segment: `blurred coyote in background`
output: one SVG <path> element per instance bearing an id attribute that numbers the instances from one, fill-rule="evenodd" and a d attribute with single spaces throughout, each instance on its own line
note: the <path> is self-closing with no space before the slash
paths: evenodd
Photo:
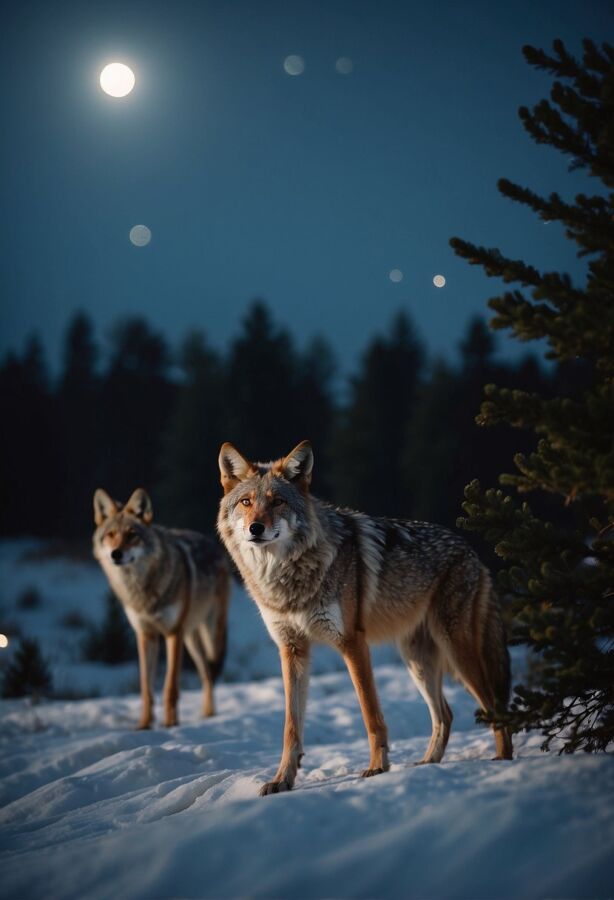
<path id="1" fill-rule="evenodd" d="M 265 464 L 249 462 L 229 443 L 222 445 L 219 460 L 224 495 L 219 508 L 218 529 L 280 651 L 286 699 L 286 715 L 282 756 L 275 779 L 261 787 L 262 795 L 291 789 L 303 754 L 302 739 L 308 680 L 309 647 L 312 640 L 334 645 L 343 656 L 358 696 L 370 744 L 370 762 L 362 776 L 375 775 L 388 770 L 388 735 L 374 685 L 368 642 L 394 641 L 430 711 L 433 732 L 422 763 L 437 763 L 443 758 L 453 716 L 441 690 L 444 670 L 450 670 L 460 679 L 485 711 L 503 710 L 507 704 L 510 686 L 510 665 L 504 630 L 488 572 L 471 548 L 458 536 L 442 527 L 421 522 L 370 517 L 351 510 L 338 509 L 311 496 L 309 490 L 313 465 L 311 444 L 303 442 L 282 459 Z M 495 729 L 497 758 L 511 759 L 513 746 L 507 730 Z"/>
<path id="2" fill-rule="evenodd" d="M 228 562 L 222 549 L 216 542 L 196 532 L 164 528 L 152 524 L 153 512 L 150 498 L 143 489 L 136 489 L 125 506 L 114 500 L 101 488 L 94 493 L 94 511 L 97 528 L 93 537 L 93 552 L 106 574 L 114 592 L 122 604 L 137 637 L 142 701 L 142 710 L 139 728 L 149 728 L 153 720 L 155 674 L 160 634 L 166 640 L 167 668 L 164 690 L 165 726 L 178 725 L 177 708 L 182 647 L 184 642 L 204 684 L 203 716 L 214 715 L 213 685 L 223 666 L 226 646 L 227 609 L 230 583 Z"/>

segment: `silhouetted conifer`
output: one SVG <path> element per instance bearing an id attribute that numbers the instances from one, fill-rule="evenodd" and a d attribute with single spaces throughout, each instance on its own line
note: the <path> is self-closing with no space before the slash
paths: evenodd
<path id="1" fill-rule="evenodd" d="M 402 463 L 408 421 L 412 413 L 421 377 L 424 357 L 423 347 L 407 314 L 399 313 L 393 320 L 387 334 L 373 339 L 365 352 L 359 374 L 352 379 L 348 406 L 344 412 L 334 441 L 333 470 L 337 501 L 373 514 L 409 516 L 412 505 L 408 493 L 403 491 Z"/>
<path id="2" fill-rule="evenodd" d="M 63 481 L 62 501 L 57 508 L 57 527 L 64 535 L 79 536 L 89 530 L 91 519 L 91 508 L 89 500 L 103 474 L 99 458 L 99 443 L 103 428 L 100 412 L 100 387 L 96 367 L 99 351 L 94 339 L 92 322 L 84 313 L 77 313 L 70 322 L 65 336 L 63 364 L 57 395 L 57 424 L 61 434 L 62 449 L 60 470 L 57 476 Z"/>
<path id="3" fill-rule="evenodd" d="M 99 413 L 103 426 L 98 449 L 99 469 L 99 486 L 105 487 L 113 496 L 125 500 L 136 486 L 142 486 L 148 489 L 157 481 L 161 446 L 176 392 L 175 385 L 169 380 L 170 355 L 166 342 L 161 335 L 153 331 L 143 318 L 131 318 L 118 323 L 111 334 L 111 358 L 102 380 Z"/>
<path id="4" fill-rule="evenodd" d="M 288 332 L 275 324 L 267 306 L 262 301 L 254 301 L 243 320 L 239 336 L 232 342 L 227 365 L 226 396 L 228 415 L 227 439 L 236 444 L 239 450 L 252 459 L 265 460 L 287 453 L 297 443 L 304 438 L 302 421 L 297 401 L 298 361 L 294 344 Z"/>
<path id="5" fill-rule="evenodd" d="M 0 444 L 0 471 L 2 499 L 0 503 L 0 532 L 7 534 L 28 534 L 47 535 L 52 533 L 56 520 L 56 510 L 60 497 L 58 471 L 58 452 L 55 416 L 55 399 L 51 393 L 42 345 L 37 335 L 32 335 L 27 341 L 22 355 L 8 354 L 0 370 L 0 420 L 3 424 L 3 432 Z"/>
<path id="6" fill-rule="evenodd" d="M 156 502 L 156 518 L 159 510 L 161 520 L 177 526 L 212 532 L 215 527 L 220 491 L 217 461 L 220 445 L 226 434 L 226 419 L 225 372 L 220 356 L 208 346 L 201 332 L 194 332 L 186 338 L 180 353 L 180 363 L 185 378 L 179 387 L 175 405 L 161 451 L 160 469 L 162 474 L 158 492 L 160 503 Z"/>

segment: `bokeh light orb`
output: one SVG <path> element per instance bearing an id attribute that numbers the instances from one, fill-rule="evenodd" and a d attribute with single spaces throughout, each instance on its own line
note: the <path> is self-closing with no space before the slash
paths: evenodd
<path id="1" fill-rule="evenodd" d="M 8 637 L 4 634 L 0 633 L 0 648 L 4 649 L 4 648 L 8 647 L 9 642 Z"/>
<path id="2" fill-rule="evenodd" d="M 348 57 L 341 57 L 336 60 L 335 67 L 336 71 L 340 74 L 345 75 L 349 75 L 353 70 L 353 61 Z"/>
<path id="3" fill-rule="evenodd" d="M 100 75 L 100 85 L 103 91 L 114 98 L 121 98 L 129 94 L 133 89 L 135 85 L 135 76 L 132 70 L 126 64 L 114 62 L 104 67 Z"/>
<path id="4" fill-rule="evenodd" d="M 393 268 L 389 273 L 389 279 L 394 283 L 398 283 L 402 281 L 404 276 L 402 271 L 397 268 Z"/>
<path id="5" fill-rule="evenodd" d="M 132 227 L 129 234 L 129 237 L 132 244 L 138 247 L 143 247 L 150 243 L 152 235 L 151 230 L 146 225 L 140 224 Z"/>
<path id="6" fill-rule="evenodd" d="M 433 279 L 433 284 L 438 288 L 442 288 L 446 285 L 446 280 L 444 276 L 440 274 L 436 274 Z"/>
<path id="7" fill-rule="evenodd" d="M 294 76 L 301 75 L 305 69 L 305 64 L 304 60 L 301 56 L 292 54 L 286 57 L 283 64 L 284 69 L 287 74 Z"/>

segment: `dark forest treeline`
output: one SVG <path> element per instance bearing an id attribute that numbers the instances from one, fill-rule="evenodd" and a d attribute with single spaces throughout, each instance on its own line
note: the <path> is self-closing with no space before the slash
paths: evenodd
<path id="1" fill-rule="evenodd" d="M 67 329 L 61 375 L 54 385 L 49 378 L 40 341 L 32 336 L 21 355 L 8 354 L 0 370 L 0 401 L 3 426 L 1 534 L 82 537 L 91 531 L 91 496 L 100 485 L 122 500 L 139 484 L 153 493 L 158 521 L 212 531 L 219 495 L 217 459 L 220 443 L 229 439 L 251 458 L 264 459 L 287 452 L 296 442 L 309 437 L 315 448 L 314 492 L 338 502 L 377 514 L 424 518 L 453 525 L 459 512 L 464 486 L 476 476 L 491 484 L 509 462 L 509 432 L 505 429 L 479 429 L 474 422 L 485 383 L 547 392 L 569 374 L 559 370 L 547 376 L 531 357 L 512 365 L 493 361 L 493 340 L 482 319 L 471 320 L 460 349 L 460 365 L 440 362 L 428 368 L 424 349 L 407 314 L 398 313 L 386 331 L 370 340 L 342 403 L 334 387 L 335 363 L 333 348 L 320 336 L 300 350 L 289 333 L 274 321 L 264 303 L 254 302 L 225 354 L 214 351 L 200 332 L 191 332 L 175 355 L 163 337 L 140 317 L 119 322 L 110 336 L 110 351 L 104 360 L 89 318 L 77 313 Z"/>

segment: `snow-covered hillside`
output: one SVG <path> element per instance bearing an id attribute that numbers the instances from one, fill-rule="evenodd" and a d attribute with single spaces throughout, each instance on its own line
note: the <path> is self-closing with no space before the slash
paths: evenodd
<path id="1" fill-rule="evenodd" d="M 392 737 L 392 772 L 367 780 L 356 775 L 367 763 L 367 746 L 349 677 L 341 673 L 315 677 L 308 707 L 305 766 L 292 793 L 259 798 L 258 785 L 273 774 L 281 743 L 283 700 L 280 679 L 221 686 L 218 718 L 204 722 L 198 719 L 199 696 L 191 691 L 182 700 L 183 725 L 173 730 L 159 728 L 148 733 L 131 730 L 139 712 L 137 697 L 49 703 L 33 708 L 20 701 L 3 702 L 0 725 L 0 804 L 2 895 L 8 898 L 168 898 L 172 897 L 397 898 L 592 898 L 612 896 L 614 761 L 609 757 L 542 755 L 535 740 L 519 742 L 519 758 L 510 763 L 493 762 L 491 736 L 473 724 L 473 704 L 458 686 L 448 691 L 457 720 L 443 765 L 412 767 L 427 743 L 428 723 L 424 706 L 401 667 L 379 667 L 377 678 Z"/>
<path id="2" fill-rule="evenodd" d="M 301 898 L 605 898 L 614 895 L 612 868 L 614 845 L 614 761 L 611 756 L 541 754 L 539 736 L 517 739 L 517 758 L 511 763 L 492 762 L 493 742 L 487 730 L 474 724 L 474 701 L 456 684 L 446 689 L 455 717 L 449 748 L 442 765 L 416 767 L 431 733 L 427 709 L 401 666 L 379 662 L 376 677 L 391 736 L 391 773 L 364 780 L 356 774 L 367 764 L 367 742 L 349 676 L 327 668 L 337 664 L 331 654 L 318 654 L 308 707 L 304 766 L 292 793 L 259 798 L 258 785 L 273 775 L 281 748 L 283 693 L 276 655 L 252 606 L 239 590 L 235 592 L 228 665 L 233 678 L 245 678 L 218 686 L 218 717 L 201 721 L 199 692 L 185 690 L 180 705 L 182 724 L 177 728 L 135 732 L 140 700 L 133 694 L 31 705 L 23 700 L 0 703 L 0 895 L 9 898 L 95 898 L 248 897 Z M 87 678 L 101 691 L 127 687 L 105 678 L 105 666 L 83 667 L 57 617 L 79 603 L 94 619 L 106 588 L 96 569 L 85 563 L 19 561 L 14 548 L 1 553 L 5 617 L 18 617 L 23 634 L 38 635 L 52 659 L 55 677 Z M 14 605 L 20 589 L 35 583 L 43 598 L 40 608 L 24 611 Z M 134 682 L 135 674 L 127 664 L 123 677 Z"/>

